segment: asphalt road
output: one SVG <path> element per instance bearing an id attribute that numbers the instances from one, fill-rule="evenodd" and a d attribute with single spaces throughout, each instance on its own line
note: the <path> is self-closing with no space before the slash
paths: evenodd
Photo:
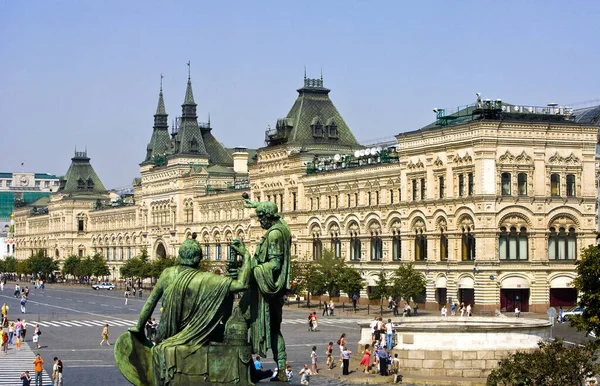
<path id="1" fill-rule="evenodd" d="M 108 384 L 116 386 L 128 385 L 115 365 L 112 346 L 99 346 L 102 327 L 107 322 L 110 327 L 110 339 L 111 343 L 129 327 L 134 325 L 145 299 L 129 298 L 127 306 L 121 290 L 94 290 L 89 287 L 56 285 L 49 285 L 43 290 L 31 288 L 26 315 L 20 314 L 19 301 L 13 296 L 14 284 L 9 283 L 0 294 L 0 303 L 6 302 L 10 306 L 9 316 L 13 319 L 19 317 L 27 319 L 29 324 L 27 344 L 32 348 L 32 355 L 37 352 L 31 339 L 35 323 L 39 322 L 42 333 L 40 337 L 41 354 L 45 361 L 45 369 L 50 375 L 53 356 L 59 357 L 64 363 L 64 385 L 104 386 Z M 293 305 L 284 309 L 283 333 L 286 340 L 288 359 L 295 373 L 306 363 L 310 364 L 311 346 L 316 345 L 320 367 L 325 368 L 325 349 L 329 341 L 336 342 L 342 332 L 347 333 L 348 348 L 355 349 L 360 335 L 358 321 L 368 320 L 372 316 L 342 313 L 333 317 L 322 317 L 319 311 L 319 328 L 317 332 L 309 332 L 307 324 L 308 310 Z M 580 343 L 585 335 L 576 331 L 566 323 L 554 326 L 554 336 L 564 338 L 567 342 Z M 342 385 L 339 380 L 324 376 L 314 376 L 310 383 L 314 385 Z M 9 363 L 16 371 L 33 370 L 29 360 Z M 16 354 L 12 346 L 8 355 L 0 358 L 0 368 L 5 360 Z M 276 367 L 272 360 L 264 359 L 263 366 L 267 369 Z M 329 371 L 322 369 L 323 374 L 339 374 L 340 368 Z M 360 360 L 360 355 L 354 354 L 351 362 Z M 339 350 L 334 346 L 334 354 L 339 355 Z M 159 320 L 158 309 L 153 315 Z M 292 384 L 299 384 L 298 376 Z M 13 385 L 21 385 L 17 380 Z"/>

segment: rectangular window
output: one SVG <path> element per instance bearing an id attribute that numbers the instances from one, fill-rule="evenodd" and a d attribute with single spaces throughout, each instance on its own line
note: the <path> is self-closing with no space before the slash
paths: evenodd
<path id="1" fill-rule="evenodd" d="M 511 174 L 509 173 L 502 173 L 501 176 L 501 192 L 503 196 L 510 196 L 511 194 Z"/>
<path id="2" fill-rule="evenodd" d="M 519 173 L 518 176 L 518 194 L 521 196 L 526 196 L 527 194 L 527 174 L 525 173 Z"/>
<path id="3" fill-rule="evenodd" d="M 367 192 L 367 205 L 370 206 L 372 205 L 372 199 L 371 195 L 372 196 L 371 192 Z"/>
<path id="4" fill-rule="evenodd" d="M 120 260 L 123 260 L 124 258 L 124 250 L 122 246 L 120 249 Z"/>
<path id="5" fill-rule="evenodd" d="M 349 194 L 346 195 L 347 201 L 346 205 L 349 209 L 351 206 L 351 195 Z"/>
<path id="6" fill-rule="evenodd" d="M 573 197 L 577 194 L 574 193 L 576 192 L 575 187 L 575 175 L 569 173 L 566 177 L 566 182 L 567 184 L 566 189 L 566 193 L 568 197 Z"/>
<path id="7" fill-rule="evenodd" d="M 216 248 L 215 251 L 216 254 L 215 255 L 216 260 L 221 260 L 221 244 L 217 244 L 215 248 Z"/>
<path id="8" fill-rule="evenodd" d="M 458 193 L 460 197 L 464 196 L 464 175 L 460 174 L 458 177 Z"/>
<path id="9" fill-rule="evenodd" d="M 560 176 L 557 174 L 552 174 L 551 177 L 551 196 L 560 196 Z"/>
<path id="10" fill-rule="evenodd" d="M 379 191 L 376 191 L 375 194 L 375 205 L 379 205 Z"/>
<path id="11" fill-rule="evenodd" d="M 82 232 L 86 231 L 84 229 L 84 219 L 78 219 L 78 232 Z"/>
<path id="12" fill-rule="evenodd" d="M 332 196 L 328 196 L 328 208 L 331 209 L 332 209 Z"/>
<path id="13" fill-rule="evenodd" d="M 444 176 L 440 176 L 438 177 L 439 181 L 438 183 L 439 185 L 439 199 L 443 199 L 445 195 Z"/>
<path id="14" fill-rule="evenodd" d="M 130 259 L 131 259 L 131 249 L 129 246 L 128 251 L 127 258 Z"/>
<path id="15" fill-rule="evenodd" d="M 468 176 L 468 194 L 469 196 L 473 196 L 474 192 L 474 178 L 473 173 L 470 173 L 466 176 Z"/>
<path id="16" fill-rule="evenodd" d="M 418 180 L 414 179 L 412 181 L 412 200 L 415 201 L 417 200 L 417 181 Z"/>
<path id="17" fill-rule="evenodd" d="M 292 202 L 293 211 L 296 211 L 297 209 L 297 194 L 296 192 L 292 192 L 292 196 L 293 204 Z"/>
<path id="18" fill-rule="evenodd" d="M 355 205 L 353 206 L 358 207 L 359 203 L 359 197 L 358 193 L 355 193 L 354 196 L 354 201 Z"/>
<path id="19" fill-rule="evenodd" d="M 390 204 L 393 204 L 394 202 L 394 190 L 392 189 L 390 189 Z"/>
<path id="20" fill-rule="evenodd" d="M 426 189 L 425 180 L 426 179 L 422 178 L 420 180 L 420 194 L 421 200 L 425 200 L 426 198 Z"/>

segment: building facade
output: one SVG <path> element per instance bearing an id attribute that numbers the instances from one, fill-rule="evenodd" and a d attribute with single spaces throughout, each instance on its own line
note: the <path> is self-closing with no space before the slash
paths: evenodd
<path id="1" fill-rule="evenodd" d="M 578 296 L 570 284 L 575 276 L 574 262 L 586 246 L 595 242 L 597 226 L 597 185 L 587 182 L 596 180 L 595 153 L 599 114 L 584 113 L 553 105 L 544 107 L 517 106 L 496 101 L 479 101 L 454 112 L 438 110 L 435 122 L 421 129 L 399 134 L 392 143 L 367 147 L 358 143 L 330 98 L 322 79 L 306 79 L 290 112 L 265 131 L 266 146 L 257 151 L 223 148 L 212 135 L 210 124 L 199 124 L 189 78 L 181 115 L 169 135 L 161 88 L 152 136 L 141 169 L 141 178 L 134 180 L 134 198 L 127 203 L 105 205 L 101 196 L 94 203 L 52 198 L 47 206 L 48 214 L 33 216 L 28 208 L 16 210 L 16 257 L 25 259 L 35 248 L 58 249 L 55 255 L 60 259 L 70 254 L 103 253 L 118 278 L 118 267 L 146 247 L 152 259 L 175 255 L 179 244 L 195 231 L 209 260 L 217 262 L 228 259 L 231 239 L 239 236 L 252 246 L 263 234 L 251 211 L 243 207 L 241 192 L 248 191 L 252 199 L 275 201 L 292 231 L 292 259 L 317 260 L 326 248 L 362 273 L 369 292 L 380 272 L 392 272 L 401 264 L 412 262 L 427 280 L 427 289 L 421 301 L 432 310 L 449 301 L 473 303 L 479 311 L 501 310 L 543 311 L 550 305 L 572 305 Z"/>

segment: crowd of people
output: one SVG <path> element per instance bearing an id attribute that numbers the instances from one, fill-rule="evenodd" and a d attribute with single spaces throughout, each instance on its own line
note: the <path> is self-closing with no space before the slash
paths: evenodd
<path id="1" fill-rule="evenodd" d="M 466 307 L 464 302 L 461 302 L 460 307 L 457 303 L 453 303 L 450 308 L 450 316 L 456 316 L 457 312 L 458 311 L 461 317 L 464 316 L 471 317 L 472 315 L 472 305 L 468 303 L 467 302 Z M 448 310 L 446 305 L 444 304 L 441 309 L 441 316 L 446 317 L 444 316 L 448 316 Z"/>

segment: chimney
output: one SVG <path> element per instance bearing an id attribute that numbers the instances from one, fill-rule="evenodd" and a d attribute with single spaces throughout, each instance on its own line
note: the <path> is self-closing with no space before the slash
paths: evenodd
<path id="1" fill-rule="evenodd" d="M 233 166 L 234 172 L 244 174 L 248 174 L 248 160 L 249 154 L 246 148 L 242 147 L 235 147 L 232 155 L 233 159 Z"/>

